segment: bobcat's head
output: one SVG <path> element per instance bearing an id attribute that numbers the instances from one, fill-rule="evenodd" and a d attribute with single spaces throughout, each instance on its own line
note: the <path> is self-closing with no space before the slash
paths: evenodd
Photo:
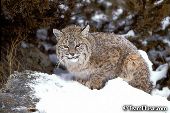
<path id="1" fill-rule="evenodd" d="M 83 30 L 79 27 L 74 25 L 67 27 L 63 29 L 60 31 L 56 29 L 53 29 L 53 32 L 56 37 L 58 41 L 58 43 L 56 47 L 56 52 L 59 59 L 61 63 L 62 63 L 68 68 L 70 67 L 68 66 L 81 65 L 86 64 L 88 61 L 91 54 L 91 45 L 87 39 L 87 38 L 89 34 L 89 26 L 87 25 Z"/>

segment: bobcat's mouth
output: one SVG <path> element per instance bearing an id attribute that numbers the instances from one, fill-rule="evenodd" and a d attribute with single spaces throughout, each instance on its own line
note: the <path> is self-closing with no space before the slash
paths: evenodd
<path id="1" fill-rule="evenodd" d="M 73 56 L 71 57 L 66 57 L 69 59 L 78 59 L 79 56 Z"/>
<path id="2" fill-rule="evenodd" d="M 79 58 L 79 55 L 71 56 L 69 56 L 71 55 L 67 56 L 67 59 L 72 62 L 77 62 Z"/>

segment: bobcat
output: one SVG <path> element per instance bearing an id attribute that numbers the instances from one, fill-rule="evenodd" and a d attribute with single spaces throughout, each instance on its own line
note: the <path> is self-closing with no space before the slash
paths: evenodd
<path id="1" fill-rule="evenodd" d="M 53 32 L 59 42 L 56 46 L 56 53 L 59 59 L 61 64 L 62 64 L 66 67 L 68 71 L 74 75 L 74 79 L 91 89 L 100 89 L 104 87 L 105 83 L 109 80 L 117 77 L 121 77 L 126 81 L 132 86 L 142 90 L 146 92 L 150 93 L 152 86 L 149 80 L 149 71 L 147 66 L 144 60 L 140 55 L 137 50 L 137 49 L 131 42 L 124 38 L 113 33 L 103 33 L 101 32 L 89 33 L 89 24 L 83 29 L 80 27 L 75 25 L 71 25 L 61 30 L 53 29 Z"/>

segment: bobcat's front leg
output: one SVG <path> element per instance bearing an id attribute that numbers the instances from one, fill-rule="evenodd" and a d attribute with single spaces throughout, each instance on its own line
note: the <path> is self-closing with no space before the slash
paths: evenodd
<path id="1" fill-rule="evenodd" d="M 106 78 L 102 76 L 97 74 L 98 75 L 94 74 L 96 75 L 92 75 L 86 83 L 86 86 L 90 88 L 91 89 L 98 89 L 98 90 L 104 87 L 106 82 L 107 82 Z"/>

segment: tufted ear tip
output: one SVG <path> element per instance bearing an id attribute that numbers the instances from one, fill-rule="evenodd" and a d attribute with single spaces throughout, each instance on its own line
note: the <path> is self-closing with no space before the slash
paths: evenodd
<path id="1" fill-rule="evenodd" d="M 82 35 L 86 37 L 86 35 L 87 37 L 89 32 L 90 26 L 88 25 L 82 30 L 81 34 L 82 32 Z"/>
<path id="2" fill-rule="evenodd" d="M 60 37 L 63 33 L 59 30 L 57 29 L 53 29 L 53 33 L 56 37 Z"/>

